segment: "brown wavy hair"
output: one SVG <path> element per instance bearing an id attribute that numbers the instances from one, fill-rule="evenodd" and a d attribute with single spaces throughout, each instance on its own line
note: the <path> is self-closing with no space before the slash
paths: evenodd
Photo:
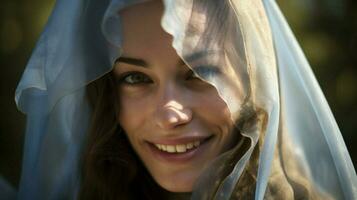
<path id="1" fill-rule="evenodd" d="M 122 199 L 163 199 L 168 192 L 159 187 L 158 185 L 149 174 L 132 148 L 125 134 L 117 121 L 118 105 L 118 98 L 116 82 L 114 75 L 110 72 L 87 86 L 87 97 L 91 106 L 92 110 L 91 122 L 87 144 L 84 150 L 82 165 L 82 181 L 79 199 L 103 199 L 107 200 Z"/>
<path id="2" fill-rule="evenodd" d="M 81 189 L 79 195 L 79 199 L 91 200 L 92 199 L 103 199 L 107 200 L 124 199 L 167 199 L 170 193 L 159 186 L 153 179 L 132 148 L 125 134 L 119 124 L 117 118 L 119 98 L 118 97 L 116 80 L 112 72 L 110 72 L 87 86 L 87 97 L 92 108 L 91 125 L 87 142 L 83 155 L 82 166 L 82 178 Z M 281 162 L 282 155 L 278 155 L 282 152 L 277 150 L 275 153 L 271 175 L 265 196 L 268 199 L 322 199 L 318 197 L 329 198 L 312 187 L 308 181 L 303 178 L 291 177 L 285 174 Z M 236 186 L 235 191 L 230 199 L 254 199 L 257 170 L 259 164 L 258 159 L 263 141 L 264 141 L 264 135 L 260 135 L 259 145 L 257 145 L 248 165 L 245 169 Z M 266 123 L 266 115 L 263 113 L 252 118 L 256 128 L 258 132 L 263 132 L 264 126 L 260 127 L 256 122 L 261 121 L 261 126 Z M 240 155 L 248 149 L 243 144 L 243 149 L 238 149 Z M 288 168 L 293 171 L 299 171 L 293 165 Z M 238 160 L 242 155 L 233 158 Z M 259 116 L 264 116 L 259 121 Z M 214 197 L 206 197 L 211 200 Z M 226 177 L 222 176 L 216 180 Z M 254 111 L 254 113 L 262 113 L 260 112 Z M 279 150 L 282 145 L 278 145 Z M 213 188 L 206 188 L 209 190 Z"/>

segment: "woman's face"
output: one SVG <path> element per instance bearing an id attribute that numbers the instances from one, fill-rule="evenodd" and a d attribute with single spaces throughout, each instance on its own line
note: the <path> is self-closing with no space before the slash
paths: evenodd
<path id="1" fill-rule="evenodd" d="M 205 166 L 219 155 L 231 147 L 234 140 L 232 132 L 232 123 L 229 111 L 225 103 L 219 96 L 215 88 L 197 77 L 182 61 L 172 46 L 172 37 L 161 28 L 160 22 L 163 11 L 163 6 L 160 1 L 152 1 L 127 8 L 121 12 L 123 31 L 123 53 L 116 63 L 114 71 L 118 80 L 119 100 L 120 109 L 118 115 L 119 123 L 126 133 L 133 148 L 142 161 L 149 172 L 157 183 L 162 187 L 171 192 L 191 192 L 193 185 Z"/>

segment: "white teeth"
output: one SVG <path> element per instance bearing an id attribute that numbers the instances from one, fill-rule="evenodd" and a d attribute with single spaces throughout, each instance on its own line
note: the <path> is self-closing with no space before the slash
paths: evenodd
<path id="1" fill-rule="evenodd" d="M 194 144 L 195 148 L 196 147 L 200 145 L 200 141 L 195 141 Z"/>
<path id="2" fill-rule="evenodd" d="M 187 149 L 191 149 L 195 146 L 194 145 L 193 143 L 190 143 L 186 144 L 186 146 Z"/>
<path id="3" fill-rule="evenodd" d="M 167 152 L 173 153 L 177 151 L 176 150 L 175 146 L 170 145 L 166 145 L 166 148 Z"/>
<path id="4" fill-rule="evenodd" d="M 158 144 L 155 144 L 155 145 L 158 149 L 162 150 L 162 145 Z"/>
<path id="5" fill-rule="evenodd" d="M 196 148 L 197 147 L 201 144 L 200 141 L 197 141 L 193 142 L 185 144 L 172 145 L 156 144 L 155 145 L 159 150 L 171 153 L 183 153 L 190 149 Z"/>
<path id="6" fill-rule="evenodd" d="M 160 150 L 167 151 L 167 149 L 166 145 L 161 145 L 160 144 L 161 148 Z"/>
<path id="7" fill-rule="evenodd" d="M 186 145 L 184 144 L 180 145 L 176 145 L 176 152 L 181 153 L 182 152 L 186 152 Z"/>

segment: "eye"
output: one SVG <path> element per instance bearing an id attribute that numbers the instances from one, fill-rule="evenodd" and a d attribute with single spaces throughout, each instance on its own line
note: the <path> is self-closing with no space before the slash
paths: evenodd
<path id="1" fill-rule="evenodd" d="M 193 71 L 190 72 L 189 80 L 191 78 L 195 79 L 198 78 L 209 79 L 221 74 L 221 73 L 218 67 L 214 66 L 197 66 L 199 67 L 195 67 Z"/>
<path id="2" fill-rule="evenodd" d="M 141 84 L 148 83 L 152 83 L 152 80 L 146 75 L 140 72 L 130 72 L 123 74 L 119 79 L 119 83 L 122 83 L 130 85 Z"/>

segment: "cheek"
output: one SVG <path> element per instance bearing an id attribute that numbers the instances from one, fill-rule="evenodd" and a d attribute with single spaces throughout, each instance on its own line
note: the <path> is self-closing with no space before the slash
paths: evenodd
<path id="1" fill-rule="evenodd" d="M 151 102 L 152 103 L 149 98 L 132 98 L 128 95 L 122 94 L 119 99 L 119 106 L 118 121 L 121 126 L 127 133 L 128 134 L 136 132 L 143 126 L 143 124 L 146 120 L 149 112 L 150 112 L 149 108 L 153 106 L 150 106 Z"/>
<path id="2" fill-rule="evenodd" d="M 214 130 L 214 132 L 219 139 L 219 144 L 221 150 L 229 148 L 236 139 L 234 138 L 238 135 L 233 132 L 234 128 L 234 123 L 231 117 L 231 113 L 226 103 L 219 95 L 215 89 L 209 93 L 205 93 L 200 99 L 197 103 L 198 106 L 196 110 L 197 113 L 205 123 L 205 124 L 210 127 L 206 127 L 210 130 Z"/>
<path id="3" fill-rule="evenodd" d="M 212 88 L 211 90 L 204 93 L 198 98 L 194 98 L 193 101 L 196 101 L 197 108 L 196 110 L 204 116 L 206 116 L 207 120 L 216 125 L 224 125 L 232 124 L 231 115 L 230 110 L 229 110 L 227 105 L 225 102 L 219 95 L 215 88 Z"/>

